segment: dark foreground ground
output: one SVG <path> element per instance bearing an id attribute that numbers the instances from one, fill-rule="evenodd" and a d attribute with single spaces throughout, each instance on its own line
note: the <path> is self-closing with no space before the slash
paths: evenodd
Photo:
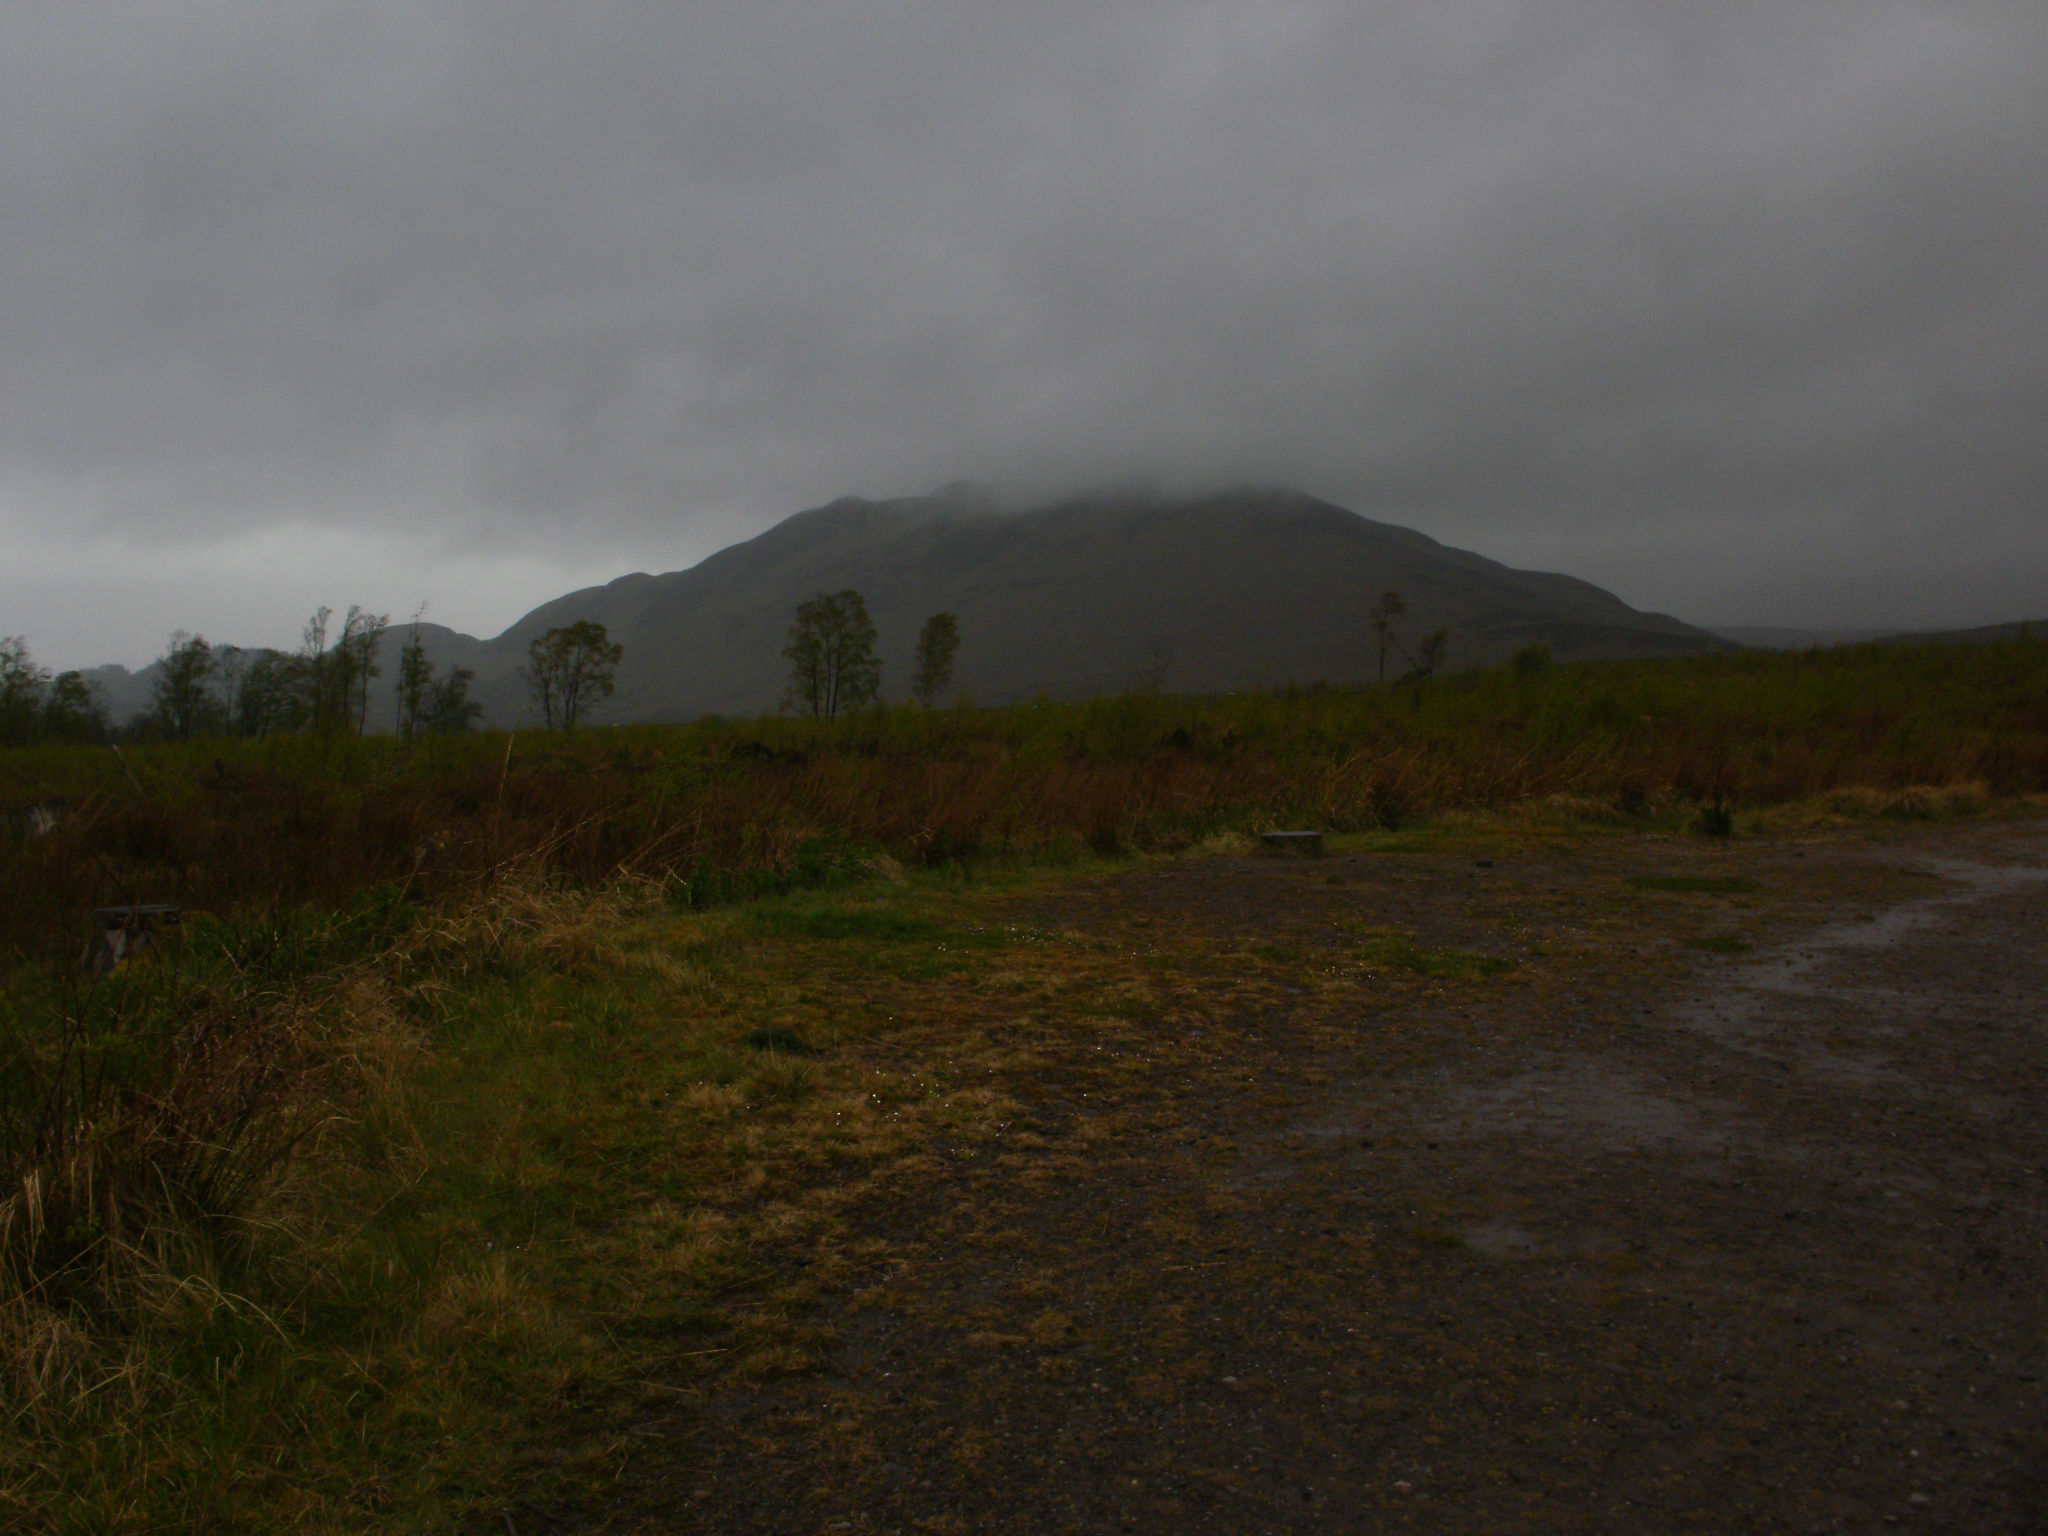
<path id="1" fill-rule="evenodd" d="M 1095 956 L 1098 1003 L 991 1011 L 982 1059 L 1015 1108 L 994 1132 L 944 1148 L 849 1211 L 869 1256 L 819 1300 L 832 1339 L 820 1369 L 779 1378 L 692 1381 L 643 1430 L 651 1443 L 603 1506 L 531 1515 L 532 1528 L 760 1532 L 1841 1531 L 2038 1532 L 2048 1516 L 2048 832 L 2037 825 L 1712 845 L 1622 838 L 1285 861 L 1224 857 L 1155 867 L 1021 899 L 1010 915 Z"/>

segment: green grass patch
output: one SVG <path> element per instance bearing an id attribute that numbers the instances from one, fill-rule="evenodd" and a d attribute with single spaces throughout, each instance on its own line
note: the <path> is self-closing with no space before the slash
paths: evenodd
<path id="1" fill-rule="evenodd" d="M 1011 936 L 998 929 L 944 923 L 902 908 L 885 897 L 881 902 L 765 902 L 746 909 L 742 920 L 753 933 L 774 942 L 805 941 L 849 948 L 864 963 L 885 974 L 909 980 L 936 980 L 974 968 L 986 953 L 1005 947 Z"/>

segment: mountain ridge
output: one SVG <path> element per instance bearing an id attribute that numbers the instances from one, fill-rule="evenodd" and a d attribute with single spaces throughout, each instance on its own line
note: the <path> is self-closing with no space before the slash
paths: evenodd
<path id="1" fill-rule="evenodd" d="M 1222 691 L 1309 681 L 1360 682 L 1375 674 L 1366 608 L 1384 589 L 1400 590 L 1410 607 L 1400 631 L 1410 645 L 1433 628 L 1451 629 L 1450 666 L 1498 663 L 1524 644 L 1545 643 L 1563 660 L 1728 650 L 1730 643 L 1667 615 L 1637 611 L 1596 585 L 1562 573 L 1524 571 L 1293 491 L 1255 488 L 1175 500 L 1140 491 L 1103 492 L 1010 511 L 950 487 L 930 496 L 875 500 L 847 497 L 799 513 L 682 571 L 631 574 L 545 602 L 482 646 L 478 696 L 499 721 L 521 708 L 514 671 L 529 642 L 552 626 L 593 618 L 627 647 L 610 719 L 682 719 L 705 713 L 748 714 L 774 708 L 781 694 L 785 634 L 796 604 L 817 590 L 860 590 L 880 630 L 885 689 L 907 676 L 914 632 L 931 611 L 957 612 L 964 634 L 958 688 L 984 704 L 1113 692 L 1128 686 L 1159 648 L 1170 654 L 1165 685 L 1190 691 Z"/>
<path id="2" fill-rule="evenodd" d="M 1709 653 L 1737 648 L 1731 641 L 1667 615 L 1637 610 L 1593 583 L 1562 573 L 1524 570 L 1286 488 L 1246 487 L 1181 498 L 1129 487 L 1069 496 L 1035 506 L 1005 507 L 985 488 L 957 482 L 928 495 L 875 500 L 849 496 L 800 512 L 683 570 L 630 573 L 547 600 L 489 639 L 426 623 L 419 632 L 436 667 L 469 666 L 488 724 L 532 723 L 518 671 L 531 641 L 554 627 L 594 619 L 625 647 L 616 696 L 595 718 L 615 722 L 756 714 L 776 708 L 783 694 L 785 637 L 797 604 L 817 591 L 860 590 L 879 629 L 885 695 L 902 696 L 917 628 L 932 611 L 954 611 L 964 634 L 955 689 L 983 704 L 1118 692 L 1163 663 L 1167 689 L 1215 693 L 1310 682 L 1358 683 L 1377 677 L 1377 649 L 1366 611 L 1385 590 L 1400 591 L 1409 610 L 1395 628 L 1406 648 L 1440 627 L 1450 632 L 1446 669 L 1501 663 L 1524 645 L 1545 644 L 1560 661 Z M 411 625 L 399 623 L 388 634 L 371 724 L 388 726 L 395 651 Z M 122 694 L 139 689 L 147 670 L 123 676 Z"/>

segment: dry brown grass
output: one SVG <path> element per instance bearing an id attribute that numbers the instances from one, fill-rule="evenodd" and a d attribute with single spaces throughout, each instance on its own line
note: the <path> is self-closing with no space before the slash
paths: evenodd
<path id="1" fill-rule="evenodd" d="M 1498 672 L 1440 679 L 1425 687 L 1306 691 L 1209 699 L 1129 698 L 984 711 L 883 710 L 833 723 L 775 720 L 440 741 L 199 743 L 131 752 L 125 765 L 87 748 L 0 753 L 0 807 L 63 796 L 74 810 L 55 834 L 0 849 L 0 945 L 20 956 L 70 957 L 91 906 L 151 899 L 224 914 L 346 904 L 381 886 L 437 901 L 496 886 L 511 872 L 595 890 L 627 878 L 660 882 L 694 905 L 960 859 L 1170 850 L 1287 821 L 1343 831 L 1379 830 L 1463 809 L 1546 804 L 1564 817 L 1654 819 L 1706 802 L 1752 811 L 1844 793 L 1844 814 L 1946 815 L 2048 789 L 2048 641 L 1977 647 L 1868 647 L 1836 652 L 1558 668 L 1533 681 Z"/>

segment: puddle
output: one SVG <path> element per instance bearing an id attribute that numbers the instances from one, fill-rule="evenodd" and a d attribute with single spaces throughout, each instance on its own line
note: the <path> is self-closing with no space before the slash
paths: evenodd
<path id="1" fill-rule="evenodd" d="M 1879 980 L 1819 974 L 1861 955 L 1885 951 L 1928 928 L 1954 918 L 1956 908 L 2026 893 L 2048 884 L 2048 868 L 2029 865 L 1990 865 L 1951 857 L 1920 860 L 1917 869 L 1955 883 L 1956 888 L 1895 906 L 1873 917 L 1832 924 L 1807 935 L 1788 952 L 1751 961 L 1721 973 L 1710 992 L 1674 1008 L 1673 1016 L 1679 1024 L 1722 1039 L 1756 1039 L 1779 1033 L 1786 1000 L 1854 997 L 1868 1003 L 1917 1001 L 1922 995 L 1917 990 L 1889 985 Z"/>
<path id="2" fill-rule="evenodd" d="M 1529 1071 L 1496 1085 L 1453 1092 L 1430 1114 L 1431 1133 L 1458 1138 L 1529 1135 L 1567 1136 L 1616 1150 L 1721 1149 L 1729 1139 L 1722 1127 L 1709 1128 L 1701 1109 L 1652 1090 L 1639 1077 L 1606 1063 L 1589 1060 L 1564 1068 Z"/>
<path id="3" fill-rule="evenodd" d="M 1772 1080 L 1802 1079 L 1791 1098 L 1840 1091 L 1894 1097 L 1920 1088 L 1899 1068 L 1893 1054 L 1936 1021 L 1952 1021 L 1974 1002 L 1940 981 L 1941 965 L 1956 965 L 1954 936 L 1974 921 L 1971 908 L 2048 891 L 2048 869 L 2037 862 L 2001 865 L 1956 858 L 1921 858 L 1910 867 L 1941 878 L 1944 887 L 1868 916 L 1829 924 L 1775 951 L 1717 970 L 1710 985 L 1643 1010 L 1651 1018 L 1753 1058 Z M 1675 1079 L 1590 1052 L 1539 1056 L 1513 1076 L 1481 1082 L 1435 1081 L 1396 1105 L 1378 1093 L 1337 1096 L 1265 1139 L 1265 1146 L 1242 1160 L 1228 1182 L 1248 1192 L 1294 1183 L 1305 1153 L 1312 1161 L 1334 1153 L 1367 1166 L 1381 1158 L 1458 1161 L 1474 1144 L 1541 1140 L 1600 1152 L 1726 1159 L 1734 1152 L 1784 1167 L 1810 1165 L 1817 1150 L 1744 1104 L 1747 1070 L 1723 1085 L 1720 1066 L 1705 1062 L 1705 1077 Z M 1519 1227 L 1496 1223 L 1464 1234 L 1475 1250 L 1507 1256 L 1541 1250 L 1541 1242 Z M 1574 1009 L 1580 1001 L 1567 995 L 1554 1005 Z M 1981 924 L 1994 941 L 1998 924 Z M 2029 921 L 2018 908 L 2003 916 Z"/>
<path id="4" fill-rule="evenodd" d="M 1447 1145 L 1494 1138 L 1565 1137 L 1618 1151 L 1697 1150 L 1719 1153 L 1743 1136 L 1734 1110 L 1715 1103 L 1686 1103 L 1654 1089 L 1644 1079 L 1611 1064 L 1589 1059 L 1534 1070 L 1485 1086 L 1451 1087 L 1423 1106 L 1392 1114 L 1380 1103 L 1375 1117 L 1365 1101 L 1343 1104 L 1336 1113 L 1290 1127 L 1283 1138 L 1297 1142 L 1358 1142 L 1408 1154 L 1433 1152 Z"/>

